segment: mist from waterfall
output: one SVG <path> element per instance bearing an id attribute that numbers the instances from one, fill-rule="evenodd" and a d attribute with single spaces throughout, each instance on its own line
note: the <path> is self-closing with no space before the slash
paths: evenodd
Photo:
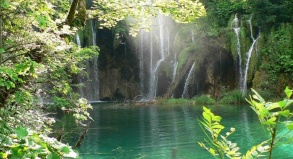
<path id="1" fill-rule="evenodd" d="M 142 29 L 140 31 L 138 35 L 138 52 L 140 72 L 139 73 L 140 80 L 141 94 L 144 100 L 151 100 L 156 98 L 158 90 L 158 86 L 159 74 L 161 68 L 163 64 L 167 64 L 173 71 L 172 75 L 174 80 L 176 73 L 176 67 L 177 69 L 176 62 L 178 65 L 177 59 L 177 55 L 172 51 L 172 47 L 170 43 L 171 39 L 170 26 L 172 23 L 171 17 L 167 17 L 159 13 L 158 17 L 153 18 L 153 22 L 151 26 L 151 31 L 148 32 Z"/>

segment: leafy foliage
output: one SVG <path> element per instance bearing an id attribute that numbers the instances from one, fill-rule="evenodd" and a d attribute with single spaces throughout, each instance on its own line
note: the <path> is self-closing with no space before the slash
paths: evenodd
<path id="1" fill-rule="evenodd" d="M 200 121 L 204 131 L 208 138 L 204 140 L 212 147 L 208 147 L 203 143 L 199 141 L 199 145 L 209 151 L 211 155 L 217 158 L 225 158 L 226 155 L 229 158 L 240 158 L 244 159 L 253 158 L 258 158 L 266 156 L 270 159 L 272 158 L 273 150 L 278 142 L 285 140 L 290 137 L 290 133 L 293 129 L 293 122 L 289 119 L 291 119 L 293 115 L 289 108 L 289 107 L 293 102 L 292 98 L 293 91 L 287 87 L 285 88 L 286 99 L 276 102 L 267 102 L 254 90 L 252 90 L 254 94 L 247 100 L 258 117 L 260 122 L 264 128 L 266 128 L 269 139 L 265 141 L 259 144 L 260 145 L 253 146 L 251 150 L 247 151 L 247 153 L 241 157 L 241 155 L 238 151 L 239 149 L 236 144 L 229 141 L 226 138 L 236 131 L 232 127 L 229 132 L 224 136 L 220 135 L 221 132 L 224 128 L 220 123 L 221 117 L 213 114 L 210 109 L 204 108 L 203 116 L 202 121 Z M 222 138 L 219 140 L 219 135 Z"/>
<path id="2" fill-rule="evenodd" d="M 192 99 L 196 105 L 201 104 L 205 104 L 209 105 L 214 104 L 216 103 L 215 99 L 212 98 L 208 95 L 200 95 L 202 96 L 197 96 Z"/>
<path id="3" fill-rule="evenodd" d="M 93 9 L 90 14 L 91 16 L 98 17 L 101 27 L 108 27 L 106 28 L 114 27 L 120 21 L 126 18 L 128 22 L 131 27 L 130 34 L 135 35 L 137 31 L 141 28 L 145 29 L 149 29 L 151 22 L 151 18 L 157 15 L 158 12 L 163 12 L 164 14 L 171 15 L 177 22 L 184 23 L 191 22 L 195 19 L 205 14 L 205 10 L 202 4 L 197 1 L 183 0 L 176 1 L 172 0 L 171 1 L 167 0 L 157 0 L 153 2 L 148 1 L 132 0 L 95 0 Z"/>
<path id="4" fill-rule="evenodd" d="M 167 14 L 172 14 L 178 21 L 185 22 L 189 22 L 201 15 L 204 15 L 204 9 L 200 3 L 188 0 L 172 1 L 168 1 L 160 0 L 150 5 L 146 2 L 140 1 L 96 1 L 95 6 L 92 10 L 86 11 L 86 5 L 84 0 L 54 0 L 50 1 L 34 0 L 29 1 L 23 0 L 3 0 L 0 4 L 0 99 L 0 111 L 1 115 L 0 120 L 1 128 L 0 141 L 0 154 L 1 158 L 56 158 L 69 157 L 76 158 L 76 153 L 74 153 L 70 147 L 59 142 L 52 138 L 48 137 L 50 124 L 54 121 L 43 113 L 42 109 L 49 109 L 60 108 L 65 111 L 73 112 L 73 116 L 78 120 L 84 120 L 91 119 L 87 110 L 91 108 L 86 99 L 80 98 L 79 94 L 74 92 L 74 88 L 80 87 L 74 83 L 72 76 L 83 73 L 85 60 L 86 60 L 98 55 L 99 49 L 95 46 L 84 48 L 80 48 L 73 43 L 73 38 L 78 28 L 82 28 L 89 16 L 98 16 L 99 23 L 103 26 L 108 27 L 113 27 L 121 20 L 126 18 L 137 26 L 141 27 L 143 23 L 134 18 L 143 17 L 143 22 L 149 21 L 151 17 L 156 15 L 159 10 Z"/>

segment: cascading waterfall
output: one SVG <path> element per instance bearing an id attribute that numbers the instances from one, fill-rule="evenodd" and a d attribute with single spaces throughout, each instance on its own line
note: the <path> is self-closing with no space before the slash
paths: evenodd
<path id="1" fill-rule="evenodd" d="M 191 68 L 185 81 L 184 88 L 182 96 L 182 98 L 189 98 L 188 95 L 189 85 L 191 81 L 190 82 L 192 75 L 195 64 L 194 62 Z"/>
<path id="2" fill-rule="evenodd" d="M 143 57 L 144 51 L 144 31 L 142 30 L 140 30 L 140 34 L 139 49 L 139 65 L 140 71 L 139 75 L 140 81 L 140 85 L 141 95 L 144 95 L 144 79 L 145 81 L 144 74 L 144 57 L 143 59 L 144 55 Z"/>
<path id="3" fill-rule="evenodd" d="M 99 72 L 98 67 L 98 57 L 95 55 L 93 59 L 93 63 L 94 75 L 93 81 L 94 89 L 94 95 L 92 99 L 95 100 L 97 100 L 98 102 L 99 98 L 99 77 L 98 70 Z M 96 46 L 96 30 L 94 28 L 94 21 L 92 25 L 91 27 L 92 27 L 93 43 L 93 44 L 91 45 Z"/>
<path id="4" fill-rule="evenodd" d="M 239 66 L 239 84 L 240 90 L 242 93 L 243 94 L 246 92 L 247 88 L 247 77 L 249 66 L 250 61 L 252 52 L 255 48 L 254 47 L 256 43 L 260 36 L 260 32 L 256 40 L 253 36 L 253 32 L 252 28 L 251 19 L 252 17 L 247 21 L 249 25 L 250 29 L 250 38 L 252 39 L 252 43 L 248 51 L 247 53 L 246 51 L 246 62 L 243 70 L 242 61 L 241 51 L 240 38 L 239 34 L 240 32 L 239 19 L 237 18 L 237 14 L 236 14 L 232 22 L 232 26 L 236 36 L 237 43 L 236 43 Z"/>
<path id="5" fill-rule="evenodd" d="M 159 92 L 159 96 L 166 90 L 159 90 L 160 88 L 164 89 L 161 84 L 166 85 L 170 84 L 175 78 L 176 74 L 177 65 L 178 65 L 176 52 L 173 43 L 176 44 L 176 39 L 180 30 L 173 28 L 174 21 L 172 21 L 171 17 L 165 16 L 163 14 L 159 14 L 158 17 L 154 17 L 152 20 L 151 31 L 145 31 L 141 28 L 137 38 L 137 43 L 133 44 L 137 46 L 137 56 L 139 60 L 139 65 L 140 73 L 139 71 L 140 84 L 142 100 L 151 100 L 155 99 Z M 173 35 L 172 31 L 174 31 L 174 29 L 178 32 Z M 171 74 L 165 74 L 168 69 Z"/>
<path id="6" fill-rule="evenodd" d="M 81 75 L 78 76 L 79 83 L 84 83 L 85 85 L 85 87 L 80 90 L 81 97 L 85 98 L 90 102 L 100 101 L 99 100 L 99 87 L 98 62 L 98 57 L 96 56 L 94 56 L 92 60 L 88 59 L 86 62 L 86 70 L 88 77 L 81 77 Z M 96 41 L 96 31 L 94 25 L 94 21 L 90 21 L 88 26 L 92 34 L 92 40 L 91 38 L 92 43 L 88 45 L 92 45 L 95 46 L 97 42 Z M 81 41 L 80 40 L 77 34 L 76 37 L 76 42 L 77 44 Z"/>
<path id="7" fill-rule="evenodd" d="M 172 65 L 173 70 L 172 77 L 172 81 L 173 83 L 176 77 L 178 63 L 177 58 L 177 54 L 175 51 L 173 61 L 173 67 Z M 180 29 L 179 29 L 176 34 L 174 40 L 173 46 L 176 46 L 176 42 Z"/>
<path id="8" fill-rule="evenodd" d="M 260 36 L 260 33 L 259 33 L 257 38 L 256 39 L 253 37 L 253 33 L 251 21 L 252 16 L 248 21 L 250 28 L 251 38 L 253 42 L 252 43 L 249 50 L 246 54 L 247 57 L 244 71 L 243 83 L 243 87 L 242 91 L 243 95 L 246 91 L 247 89 L 247 77 L 249 66 L 250 61 L 252 52 L 256 43 Z"/>
<path id="9" fill-rule="evenodd" d="M 157 62 L 154 68 L 149 72 L 153 72 L 149 75 L 151 76 L 150 80 L 151 78 L 150 85 L 151 83 L 149 90 L 150 90 L 149 99 L 154 99 L 156 97 L 157 87 L 157 82 L 158 78 L 157 75 L 157 71 L 160 65 L 163 61 L 165 57 L 164 52 L 164 38 L 163 29 L 162 16 L 160 15 L 158 20 L 159 30 L 159 42 L 160 48 L 159 52 L 160 58 Z"/>
<path id="10" fill-rule="evenodd" d="M 140 71 L 139 75 L 140 79 L 140 86 L 142 90 L 142 94 L 145 100 L 151 100 L 155 98 L 156 98 L 158 82 L 158 71 L 162 63 L 165 59 L 170 53 L 170 42 L 169 31 L 168 29 L 164 29 L 164 22 L 163 15 L 159 15 L 157 19 L 156 18 L 157 25 L 152 26 L 152 31 L 148 33 L 143 30 L 140 31 L 139 38 L 139 49 Z M 158 34 L 153 32 L 157 31 L 159 33 Z M 145 80 L 146 77 L 148 77 L 148 80 Z"/>
<path id="11" fill-rule="evenodd" d="M 78 33 L 76 33 L 75 37 L 75 41 L 78 46 L 81 47 L 81 43 L 80 38 Z M 81 97 L 84 97 L 85 96 L 84 89 L 80 88 L 79 87 L 79 92 Z M 82 78 L 82 76 L 79 72 L 78 77 L 78 83 L 83 83 Z"/>
<path id="12" fill-rule="evenodd" d="M 78 46 L 81 46 L 81 43 L 80 38 L 78 33 L 76 33 L 75 37 L 75 41 Z"/>
<path id="13" fill-rule="evenodd" d="M 233 29 L 235 33 L 237 42 L 236 44 L 238 59 L 238 63 L 239 67 L 238 65 L 239 77 L 239 82 L 240 90 L 243 90 L 242 86 L 243 80 L 243 76 L 242 61 L 241 52 L 240 47 L 241 49 L 240 40 L 239 34 L 240 32 L 239 19 L 237 18 L 237 14 L 235 14 L 235 16 L 232 22 Z"/>

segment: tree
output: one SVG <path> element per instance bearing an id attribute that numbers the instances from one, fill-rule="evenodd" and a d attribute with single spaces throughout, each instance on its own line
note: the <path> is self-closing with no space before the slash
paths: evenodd
<path id="1" fill-rule="evenodd" d="M 123 1 L 115 0 L 107 1 L 103 0 L 95 2 L 95 7 L 87 11 L 85 0 L 73 0 L 71 4 L 68 0 L 53 0 L 49 1 L 37 0 L 1 0 L 0 7 L 0 94 L 0 158 L 17 158 L 21 157 L 30 158 L 47 158 L 76 157 L 76 155 L 69 146 L 63 144 L 49 137 L 49 128 L 53 120 L 44 114 L 43 109 L 58 107 L 73 113 L 77 120 L 85 120 L 91 117 L 87 111 L 91 107 L 85 99 L 81 98 L 73 90 L 74 85 L 71 76 L 81 71 L 85 60 L 91 58 L 98 53 L 98 47 L 84 48 L 80 48 L 73 43 L 73 38 L 78 28 L 82 28 L 85 24 L 86 20 L 97 16 L 101 26 L 106 27 L 113 27 L 119 21 L 125 18 L 131 18 L 132 24 L 136 24 L 141 27 L 144 22 L 148 21 L 160 11 L 171 14 L 178 20 L 184 22 L 191 21 L 204 13 L 203 7 L 197 2 L 186 0 L 172 1 L 160 0 L 150 4 L 142 1 Z M 43 98 L 51 103 L 46 105 L 42 101 Z M 143 17 L 141 22 L 134 18 Z"/>

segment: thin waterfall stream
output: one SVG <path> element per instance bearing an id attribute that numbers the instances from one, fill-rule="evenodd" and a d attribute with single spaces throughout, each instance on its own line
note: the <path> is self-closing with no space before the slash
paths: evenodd
<path id="1" fill-rule="evenodd" d="M 255 46 L 260 36 L 260 33 L 259 33 L 257 38 L 254 38 L 253 33 L 253 29 L 251 21 L 252 17 L 248 20 L 247 21 L 249 25 L 250 33 L 250 37 L 252 41 L 252 43 L 249 49 L 246 53 L 246 56 L 244 68 L 243 69 L 242 62 L 242 57 L 240 41 L 240 34 L 241 26 L 238 24 L 240 23 L 238 18 L 237 15 L 236 13 L 231 25 L 233 29 L 236 36 L 236 49 L 238 57 L 238 61 L 239 79 L 239 88 L 243 95 L 247 90 L 247 76 L 249 68 L 250 61 L 253 50 L 256 49 Z"/>
<path id="2" fill-rule="evenodd" d="M 242 89 L 243 87 L 242 91 L 243 95 L 247 90 L 247 77 L 249 66 L 250 61 L 252 52 L 254 48 L 256 43 L 260 36 L 260 33 L 259 33 L 257 38 L 256 39 L 253 37 L 253 33 L 251 21 L 252 16 L 248 21 L 250 28 L 251 38 L 253 42 L 252 43 L 249 50 L 246 54 L 247 57 L 244 71 L 243 84 Z"/>
<path id="3" fill-rule="evenodd" d="M 185 81 L 184 88 L 182 96 L 182 98 L 189 98 L 188 94 L 189 86 L 193 71 L 195 64 L 194 62 L 191 68 Z"/>

